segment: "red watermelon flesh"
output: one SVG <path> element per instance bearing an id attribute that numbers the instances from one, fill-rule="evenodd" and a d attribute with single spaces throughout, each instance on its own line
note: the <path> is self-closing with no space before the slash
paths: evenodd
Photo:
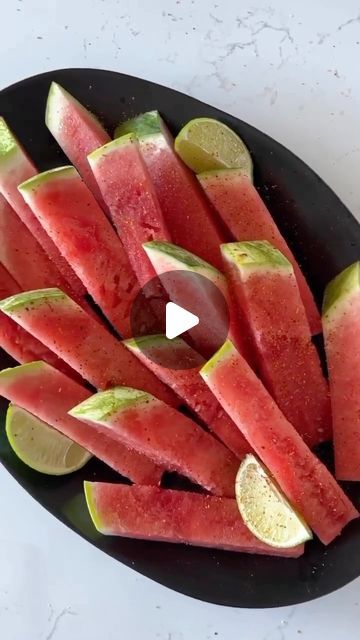
<path id="1" fill-rule="evenodd" d="M 72 409 L 69 414 L 87 423 L 107 428 L 114 436 L 118 436 L 127 446 L 152 459 L 155 463 L 182 474 L 216 495 L 234 496 L 236 474 L 239 464 L 237 458 L 227 449 L 188 417 L 168 406 L 153 396 L 138 389 L 126 387 L 115 387 L 103 392 L 99 392 Z"/>
<path id="2" fill-rule="evenodd" d="M 163 471 L 146 458 L 129 449 L 120 442 L 112 438 L 110 433 L 99 428 L 91 427 L 71 417 L 68 412 L 74 405 L 85 400 L 90 395 L 89 391 L 57 370 L 43 362 L 34 362 L 0 372 L 0 394 L 30 412 L 80 445 L 121 474 L 140 484 L 159 484 Z"/>
<path id="3" fill-rule="evenodd" d="M 359 331 L 360 307 L 360 263 L 356 262 L 339 274 L 328 286 L 325 292 L 323 311 L 323 326 L 330 385 L 332 410 L 336 477 L 341 480 L 360 481 L 360 335 Z"/>
<path id="4" fill-rule="evenodd" d="M 131 121 L 120 124 L 116 132 L 116 137 L 124 132 L 134 131 L 138 136 L 142 155 L 145 161 L 159 201 L 167 225 L 170 231 L 173 243 L 197 255 L 220 270 L 222 265 L 219 247 L 224 239 L 217 225 L 212 208 L 200 188 L 193 173 L 186 166 L 175 152 L 173 139 L 157 111 L 146 113 Z M 147 136 L 148 122 L 144 128 L 143 121 L 150 119 L 154 125 L 148 130 L 152 133 Z"/>
<path id="5" fill-rule="evenodd" d="M 311 451 L 297 432 L 281 412 L 258 378 L 232 344 L 228 341 L 202 369 L 201 374 L 211 390 L 246 438 L 256 453 L 269 470 L 289 500 L 324 544 L 329 544 L 342 530 L 347 523 L 359 516 L 357 511 L 328 470 Z"/>
<path id="6" fill-rule="evenodd" d="M 110 321 L 123 337 L 131 336 L 130 316 L 132 303 L 139 292 L 139 286 L 122 245 L 116 233 L 92 194 L 73 167 L 62 167 L 39 175 L 19 186 L 19 190 L 41 223 L 86 287 L 88 291 Z"/>
<path id="7" fill-rule="evenodd" d="M 0 191 L 29 230 L 53 263 L 53 269 L 57 268 L 62 276 L 67 284 L 67 290 L 79 297 L 86 294 L 85 288 L 63 256 L 56 245 L 46 232 L 44 228 L 23 199 L 17 188 L 19 184 L 37 174 L 37 170 L 16 138 L 5 122 L 3 118 L 0 118 Z"/>
<path id="8" fill-rule="evenodd" d="M 53 262 L 51 262 L 37 241 L 13 210 L 9 204 L 0 196 L 0 234 L 2 240 L 0 244 L 0 261 L 8 271 L 24 290 L 29 289 L 58 286 L 66 289 L 67 285 Z"/>
<path id="9" fill-rule="evenodd" d="M 321 333 L 321 323 L 320 316 L 310 289 L 292 252 L 281 234 L 263 201 L 249 178 L 238 170 L 234 169 L 204 173 L 198 176 L 199 181 L 210 201 L 236 240 L 241 241 L 265 240 L 269 242 L 285 255 L 293 266 L 296 277 L 312 334 Z"/>
<path id="10" fill-rule="evenodd" d="M 56 82 L 51 82 L 46 108 L 45 122 L 48 128 L 70 161 L 77 169 L 86 184 L 102 207 L 107 210 L 102 198 L 99 188 L 88 163 L 87 156 L 95 150 L 110 141 L 110 137 L 96 118 L 68 92 Z"/>
<path id="11" fill-rule="evenodd" d="M 259 541 L 243 523 L 235 499 L 205 495 L 195 493 L 141 486 L 130 487 L 125 485 L 93 482 L 85 482 L 84 486 L 87 503 L 92 519 L 97 530 L 106 535 L 115 535 L 125 537 L 185 544 L 249 553 L 254 553 L 296 558 L 303 554 L 303 545 L 288 549 L 283 549 L 271 547 Z"/>
<path id="12" fill-rule="evenodd" d="M 204 358 L 188 345 L 185 341 L 180 338 L 169 340 L 164 335 L 154 335 L 128 340 L 124 343 L 155 375 L 172 389 L 202 420 L 213 434 L 214 434 L 241 460 L 245 454 L 250 452 L 251 448 L 239 430 L 226 413 L 203 381 L 198 371 L 205 362 Z"/>
<path id="13" fill-rule="evenodd" d="M 142 247 L 143 243 L 154 240 L 170 241 L 170 235 L 166 227 L 158 200 L 144 161 L 141 156 L 138 143 L 134 135 L 130 134 L 117 139 L 91 154 L 88 159 L 115 226 L 127 252 L 131 264 L 141 286 L 146 285 L 156 274 Z"/>
<path id="14" fill-rule="evenodd" d="M 331 439 L 331 419 L 329 389 L 322 372 L 319 357 L 315 347 L 312 343 L 309 327 L 292 266 L 284 256 L 267 242 L 242 242 L 222 245 L 222 252 L 226 269 L 232 290 L 237 296 L 240 311 L 246 315 L 256 349 L 261 379 L 285 416 L 297 430 L 311 448 L 323 441 Z"/>
<path id="15" fill-rule="evenodd" d="M 80 380 L 82 378 L 78 374 L 54 353 L 2 312 L 0 312 L 0 346 L 10 355 L 21 364 L 42 359 L 74 379 Z M 17 283 L 0 263 L 0 300 L 18 293 L 22 290 Z"/>
<path id="16" fill-rule="evenodd" d="M 170 404 L 177 406 L 178 401 L 172 391 L 160 381 L 119 341 L 98 322 L 65 294 L 57 289 L 46 289 L 15 295 L 0 303 L 0 309 L 52 350 L 95 387 L 103 389 L 117 385 L 131 385 L 140 387 Z"/>

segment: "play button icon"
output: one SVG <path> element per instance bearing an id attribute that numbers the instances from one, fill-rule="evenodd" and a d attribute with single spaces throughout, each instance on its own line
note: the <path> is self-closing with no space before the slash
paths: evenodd
<path id="1" fill-rule="evenodd" d="M 173 302 L 168 302 L 166 305 L 166 338 L 171 340 L 177 337 L 196 326 L 199 324 L 199 317 Z"/>
<path id="2" fill-rule="evenodd" d="M 228 337 L 230 324 L 228 303 L 220 286 L 216 286 L 210 279 L 198 273 L 193 273 L 186 270 L 167 271 L 152 279 L 141 289 L 131 307 L 131 332 L 135 344 L 134 351 L 140 352 L 145 363 L 151 361 L 158 366 L 170 369 L 184 370 L 200 366 L 219 349 Z"/>

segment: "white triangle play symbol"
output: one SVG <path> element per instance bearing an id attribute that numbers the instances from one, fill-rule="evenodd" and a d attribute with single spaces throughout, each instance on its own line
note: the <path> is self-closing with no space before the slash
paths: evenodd
<path id="1" fill-rule="evenodd" d="M 168 302 L 166 305 L 166 336 L 168 339 L 172 339 L 178 336 L 199 324 L 199 318 L 184 308 L 172 302 Z"/>

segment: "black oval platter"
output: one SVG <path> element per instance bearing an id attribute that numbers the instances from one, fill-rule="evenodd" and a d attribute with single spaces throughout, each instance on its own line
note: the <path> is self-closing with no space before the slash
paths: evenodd
<path id="1" fill-rule="evenodd" d="M 67 69 L 42 74 L 22 81 L 0 92 L 0 114 L 5 117 L 41 171 L 67 162 L 44 124 L 44 109 L 50 83 L 53 79 L 60 83 L 100 118 L 111 134 L 119 121 L 148 110 L 158 109 L 175 134 L 189 118 L 208 116 L 222 120 L 240 134 L 250 150 L 254 161 L 256 185 L 299 260 L 319 301 L 326 283 L 343 268 L 360 257 L 360 226 L 328 186 L 302 161 L 281 145 L 255 128 L 217 109 L 171 89 L 140 79 L 109 71 L 86 69 Z M 304 556 L 296 560 L 233 553 L 171 544 L 146 542 L 102 536 L 95 531 L 89 519 L 83 496 L 82 483 L 84 479 L 115 480 L 120 477 L 94 459 L 82 470 L 70 476 L 59 478 L 44 476 L 30 470 L 17 459 L 10 449 L 4 434 L 5 401 L 1 402 L 0 459 L 9 472 L 31 495 L 51 513 L 97 547 L 121 562 L 156 581 L 177 591 L 208 602 L 239 607 L 272 607 L 304 602 L 326 594 L 344 585 L 360 575 L 360 520 L 351 524 L 337 540 L 326 548 L 316 540 L 308 544 Z M 360 504 L 360 484 L 344 486 L 358 508 Z M 5 354 L 1 354 L 1 369 L 11 363 Z"/>

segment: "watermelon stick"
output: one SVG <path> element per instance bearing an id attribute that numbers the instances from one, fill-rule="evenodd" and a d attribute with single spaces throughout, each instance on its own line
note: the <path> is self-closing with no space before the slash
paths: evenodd
<path id="1" fill-rule="evenodd" d="M 117 385 L 131 385 L 140 387 L 172 405 L 177 406 L 178 401 L 172 391 L 161 382 L 120 342 L 98 322 L 65 294 L 57 289 L 45 289 L 18 294 L 0 302 L 0 309 L 47 346 L 96 388 L 103 389 Z"/>
<path id="2" fill-rule="evenodd" d="M 45 122 L 48 128 L 69 160 L 77 169 L 86 184 L 102 207 L 106 210 L 99 188 L 88 163 L 87 157 L 91 152 L 109 142 L 110 138 L 98 120 L 68 92 L 56 82 L 52 82 L 49 91 L 46 108 Z"/>
<path id="3" fill-rule="evenodd" d="M 85 482 L 84 487 L 88 508 L 96 529 L 103 534 L 176 543 L 183 543 L 198 546 L 222 549 L 246 553 L 266 554 L 292 558 L 296 558 L 303 554 L 304 545 L 300 545 L 293 548 L 283 549 L 271 547 L 259 541 L 243 523 L 234 499 L 151 487 L 92 482 Z"/>
<path id="4" fill-rule="evenodd" d="M 182 474 L 216 495 L 234 497 L 235 487 L 235 479 L 239 464 L 237 458 L 221 444 L 188 417 L 168 406 L 150 394 L 133 388 L 125 387 L 115 387 L 103 392 L 99 392 L 72 409 L 70 415 L 91 425 L 107 428 L 113 436 L 117 436 L 129 447 L 150 458 L 157 464 Z"/>
<path id="5" fill-rule="evenodd" d="M 88 160 L 110 213 L 112 220 L 123 243 L 139 282 L 142 287 L 156 276 L 155 272 L 142 247 L 143 243 L 154 240 L 170 241 L 170 236 L 165 224 L 160 206 L 152 183 L 145 164 L 141 156 L 136 138 L 132 133 L 109 143 L 89 155 Z"/>
<path id="6" fill-rule="evenodd" d="M 136 134 L 140 143 L 141 153 L 145 161 L 159 201 L 167 225 L 171 233 L 172 241 L 190 252 L 195 254 L 219 269 L 223 268 L 219 248 L 224 239 L 216 223 L 212 208 L 200 188 L 193 173 L 186 166 L 174 150 L 174 141 L 164 122 L 157 111 L 151 111 L 119 125 L 115 133 L 115 138 L 131 132 Z"/>
<path id="7" fill-rule="evenodd" d="M 226 413 L 206 385 L 199 374 L 199 370 L 205 363 L 205 359 L 180 338 L 169 340 L 163 335 L 151 335 L 124 341 L 125 346 L 133 353 L 161 380 L 166 384 L 197 414 L 210 430 L 214 434 L 241 460 L 251 449 L 239 430 Z"/>
<path id="8" fill-rule="evenodd" d="M 120 334 L 125 337 L 131 335 L 130 317 L 132 304 L 139 291 L 139 287 L 123 247 L 115 231 L 92 194 L 82 180 L 74 167 L 69 166 L 59 168 L 39 174 L 19 186 L 20 193 L 81 280 L 94 300 Z"/>
<path id="9" fill-rule="evenodd" d="M 0 117 L 0 191 L 29 230 L 36 239 L 62 275 L 68 285 L 67 290 L 80 297 L 86 294 L 85 288 L 44 228 L 20 195 L 17 189 L 18 185 L 37 174 L 37 170 L 15 136 L 7 125 L 4 119 Z"/>
<path id="10" fill-rule="evenodd" d="M 247 317 L 248 322 L 257 353 L 261 379 L 285 416 L 294 426 L 310 447 L 331 439 L 331 427 L 330 404 L 328 385 L 323 375 L 319 358 L 315 347 L 312 343 L 309 327 L 297 283 L 291 263 L 276 249 L 266 241 L 223 244 L 221 248 L 225 267 L 232 290 L 236 297 L 240 312 Z"/>
<path id="11" fill-rule="evenodd" d="M 331 393 L 336 477 L 341 480 L 360 481 L 360 338 L 359 329 L 360 307 L 360 265 L 359 260 L 346 269 L 330 282 L 325 291 L 323 307 L 323 327 Z"/>
<path id="12" fill-rule="evenodd" d="M 255 374 L 234 347 L 228 340 L 200 372 L 204 380 L 273 476 L 289 500 L 324 544 L 329 544 L 342 530 L 347 523 L 359 516 L 357 511 L 328 470 L 311 451 L 297 432 L 284 416 Z"/>
<path id="13" fill-rule="evenodd" d="M 6 316 L 3 312 L 0 312 L 0 347 L 20 363 L 26 363 L 35 360 L 44 360 L 67 375 L 79 381 L 81 378 L 74 370 L 44 345 L 10 318 Z M 22 290 L 17 283 L 0 263 L 0 300 L 18 293 Z"/>
<path id="14" fill-rule="evenodd" d="M 91 427 L 72 418 L 68 414 L 69 409 L 75 404 L 83 401 L 90 395 L 89 391 L 46 363 L 40 361 L 0 371 L 0 394 L 19 406 L 27 410 L 68 437 L 82 446 L 119 473 L 140 484 L 159 484 L 163 471 L 149 460 L 135 452 L 130 450 L 118 440 L 111 437 L 109 432 L 98 427 Z"/>
<path id="15" fill-rule="evenodd" d="M 286 256 L 293 266 L 296 277 L 312 334 L 321 333 L 321 320 L 312 293 L 292 252 L 281 234 L 269 212 L 250 179 L 238 169 L 207 172 L 197 176 L 200 183 L 213 206 L 229 229 L 235 240 L 240 241 L 267 240 Z"/>

